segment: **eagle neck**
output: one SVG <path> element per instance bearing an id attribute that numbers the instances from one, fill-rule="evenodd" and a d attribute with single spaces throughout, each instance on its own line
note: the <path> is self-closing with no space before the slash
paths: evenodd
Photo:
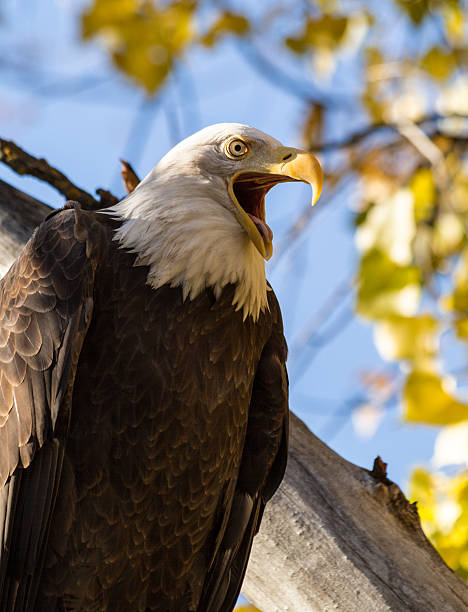
<path id="1" fill-rule="evenodd" d="M 206 189 L 198 191 L 191 186 L 181 194 L 174 190 L 163 197 L 159 192 L 157 182 L 146 179 L 136 190 L 116 205 L 106 211 L 121 220 L 113 238 L 120 243 L 121 247 L 137 255 L 135 265 L 145 265 L 149 267 L 147 282 L 156 289 L 166 284 L 181 288 L 184 300 L 194 300 L 203 290 L 211 287 L 217 300 L 227 285 L 234 285 L 235 289 L 232 304 L 236 310 L 242 310 L 244 319 L 249 315 L 256 321 L 262 311 L 268 309 L 267 290 L 264 261 L 231 210 L 216 199 L 205 196 Z M 221 198 L 221 190 L 212 192 Z"/>

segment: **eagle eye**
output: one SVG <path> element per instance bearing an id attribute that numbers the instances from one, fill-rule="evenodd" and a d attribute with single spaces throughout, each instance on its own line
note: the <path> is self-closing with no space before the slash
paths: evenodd
<path id="1" fill-rule="evenodd" d="M 243 157 L 247 154 L 249 150 L 246 144 L 241 139 L 236 138 L 228 142 L 225 146 L 225 151 L 228 157 L 235 159 Z"/>

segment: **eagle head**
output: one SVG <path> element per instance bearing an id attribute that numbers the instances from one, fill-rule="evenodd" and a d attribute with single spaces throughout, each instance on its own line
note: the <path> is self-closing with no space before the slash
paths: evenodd
<path id="1" fill-rule="evenodd" d="M 310 153 L 282 145 L 279 141 L 252 127 L 234 123 L 223 123 L 210 126 L 183 140 L 167 153 L 132 193 L 109 210 L 124 220 L 115 235 L 124 247 L 137 253 L 137 263 L 149 266 L 148 282 L 156 289 L 166 283 L 182 287 L 184 299 L 193 299 L 207 287 L 212 287 L 217 297 L 228 283 L 236 286 L 233 306 L 256 319 L 262 309 L 267 307 L 264 260 L 271 258 L 273 235 L 265 219 L 265 196 L 272 187 L 280 182 L 299 181 L 309 183 L 313 190 L 312 204 L 320 197 L 323 181 L 322 170 L 316 158 Z"/>

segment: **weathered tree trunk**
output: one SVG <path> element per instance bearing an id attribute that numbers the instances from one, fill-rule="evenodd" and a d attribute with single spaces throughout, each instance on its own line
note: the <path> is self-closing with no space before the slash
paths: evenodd
<path id="1" fill-rule="evenodd" d="M 391 610 L 400 612 L 468 612 L 468 585 L 446 565 L 422 532 L 416 508 L 408 502 L 396 484 L 388 480 L 378 461 L 372 473 L 346 461 L 322 442 L 295 416 L 291 414 L 290 453 L 285 479 L 266 510 L 259 533 L 256 537 L 243 589 L 245 596 L 265 612 L 276 611 L 304 612 L 309 611 L 377 612 Z"/>
<path id="2" fill-rule="evenodd" d="M 0 278 L 4 275 L 31 235 L 33 231 L 51 211 L 50 207 L 20 191 L 0 180 Z"/>
<path id="3" fill-rule="evenodd" d="M 376 612 L 389 610 L 405 612 L 468 612 L 468 585 L 447 567 L 421 531 L 416 508 L 408 503 L 398 487 L 387 479 L 382 464 L 377 463 L 372 473 L 344 460 L 311 433 L 297 417 L 292 414 L 289 462 L 284 482 L 266 509 L 260 532 L 256 537 L 243 591 L 249 599 L 265 612 L 276 611 L 305 612 L 311 611 Z M 0 181 L 0 273 L 6 271 L 35 227 L 52 209 Z"/>

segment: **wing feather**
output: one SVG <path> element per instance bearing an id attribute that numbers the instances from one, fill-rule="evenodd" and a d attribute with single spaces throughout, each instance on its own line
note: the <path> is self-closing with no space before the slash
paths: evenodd
<path id="1" fill-rule="evenodd" d="M 24 249 L 23 253 L 0 283 L 0 610 L 7 612 L 33 610 L 39 583 L 52 512 L 60 480 L 64 447 L 63 440 L 68 426 L 73 382 L 80 350 L 90 322 L 92 313 L 94 276 L 99 255 L 98 224 L 77 206 L 68 205 L 69 210 L 53 213 L 38 229 Z"/>

